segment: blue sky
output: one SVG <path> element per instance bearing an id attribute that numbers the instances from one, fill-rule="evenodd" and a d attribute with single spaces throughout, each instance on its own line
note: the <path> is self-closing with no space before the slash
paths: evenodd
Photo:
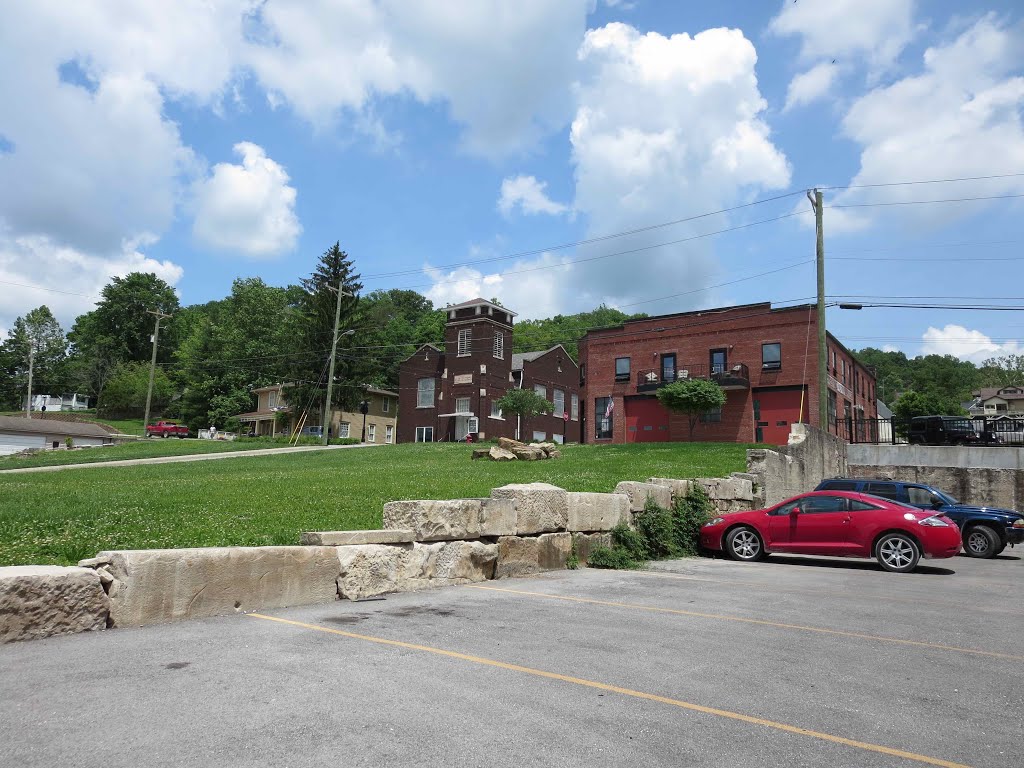
<path id="1" fill-rule="evenodd" d="M 1024 283 L 1021 222 L 1024 188 L 1024 16 L 1016 3 L 890 0 L 682 3 L 614 0 L 421 0 L 247 0 L 156 2 L 17 3 L 0 0 L 0 104 L 0 220 L 0 332 L 30 308 L 46 302 L 67 327 L 113 275 L 152 269 L 173 284 L 186 304 L 222 298 L 236 277 L 257 276 L 278 285 L 297 282 L 336 239 L 353 258 L 367 289 L 412 287 L 440 304 L 479 296 L 496 297 L 526 318 L 591 309 L 600 303 L 656 314 L 745 302 L 809 300 L 814 292 L 813 221 L 803 189 L 826 186 L 827 291 L 831 296 L 940 297 L 939 303 L 1008 303 Z M 949 353 L 977 361 L 1020 349 L 1024 322 L 1016 312 L 867 309 L 860 312 L 829 311 L 829 327 L 849 345 Z M 683 219 L 688 221 L 580 246 L 555 247 Z M 853 186 L 980 177 L 1000 177 L 947 183 Z M 998 198 L 925 205 L 918 201 L 967 197 Z"/>

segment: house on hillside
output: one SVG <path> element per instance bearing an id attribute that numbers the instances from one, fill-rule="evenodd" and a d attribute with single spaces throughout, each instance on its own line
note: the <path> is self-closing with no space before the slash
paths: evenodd
<path id="1" fill-rule="evenodd" d="M 14 454 L 24 450 L 54 450 L 66 447 L 69 437 L 73 446 L 97 446 L 114 444 L 116 440 L 111 432 L 97 424 L 90 422 L 78 422 L 8 416 L 0 416 L 0 455 Z"/>
<path id="2" fill-rule="evenodd" d="M 447 307 L 444 346 L 424 344 L 400 365 L 400 389 L 403 393 L 398 429 L 398 442 L 464 441 L 469 434 L 480 440 L 517 436 L 528 441 L 576 442 L 580 441 L 580 383 L 578 365 L 560 344 L 546 350 L 521 354 L 511 353 L 515 312 L 492 302 L 479 298 Z M 554 412 L 527 419 L 503 414 L 496 403 L 512 388 L 532 389 L 553 404 Z"/>
<path id="3" fill-rule="evenodd" d="M 86 410 L 90 407 L 88 397 L 75 393 L 57 396 L 45 394 L 36 394 L 32 396 L 32 411 L 41 412 L 53 412 Z M 23 406 L 27 396 L 22 399 Z"/>
<path id="4" fill-rule="evenodd" d="M 814 305 L 774 308 L 768 302 L 628 320 L 620 326 L 589 331 L 579 343 L 579 364 L 586 397 L 582 410 L 584 442 L 613 443 L 680 441 L 690 439 L 685 416 L 668 412 L 655 397 L 659 388 L 676 381 L 699 377 L 717 382 L 726 393 L 725 407 L 702 416 L 693 437 L 699 440 L 787 444 L 792 423 L 801 422 L 819 426 L 818 403 L 817 316 Z M 828 431 L 848 439 L 867 439 L 877 412 L 874 373 L 860 362 L 831 334 L 827 334 Z"/>
<path id="5" fill-rule="evenodd" d="M 366 386 L 364 390 L 364 399 L 367 404 L 367 414 L 336 409 L 332 412 L 329 431 L 330 437 L 353 438 L 362 439 L 366 442 L 388 444 L 395 442 L 399 394 L 392 391 Z M 256 410 L 236 416 L 242 425 L 242 432 L 255 436 L 275 436 L 289 433 L 298 426 L 299 414 L 294 412 L 286 397 L 286 389 L 291 386 L 285 382 L 251 390 L 258 400 Z M 309 413 L 302 427 L 309 432 L 317 432 L 322 425 L 322 413 Z M 365 422 L 365 438 L 362 432 Z"/>
<path id="6" fill-rule="evenodd" d="M 1018 386 L 1009 386 L 1000 388 L 984 388 L 974 392 L 972 401 L 967 409 L 972 416 L 996 417 L 1000 416 L 1017 417 L 1024 417 L 1024 387 Z"/>

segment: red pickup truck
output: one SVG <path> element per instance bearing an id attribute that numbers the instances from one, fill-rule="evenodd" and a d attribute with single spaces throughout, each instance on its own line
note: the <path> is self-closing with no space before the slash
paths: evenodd
<path id="1" fill-rule="evenodd" d="M 155 424 L 145 426 L 146 437 L 151 437 L 158 436 L 163 438 L 172 437 L 184 438 L 188 437 L 189 431 L 187 426 L 164 421 L 160 421 Z"/>

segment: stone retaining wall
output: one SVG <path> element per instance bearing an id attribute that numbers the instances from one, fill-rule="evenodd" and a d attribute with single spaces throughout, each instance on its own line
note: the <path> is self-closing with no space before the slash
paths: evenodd
<path id="1" fill-rule="evenodd" d="M 0 568 L 0 643 L 102 628 L 136 626 L 348 599 L 358 600 L 389 593 L 523 576 L 566 567 L 572 554 L 584 566 L 595 547 L 611 545 L 610 531 L 643 509 L 649 497 L 665 507 L 686 493 L 692 483 L 701 483 L 720 511 L 751 509 L 755 496 L 750 478 L 737 477 L 688 480 L 662 478 L 620 483 L 613 493 L 576 493 L 543 483 L 513 484 L 494 489 L 488 498 L 445 500 L 405 500 L 386 503 L 383 512 L 384 528 L 377 531 L 303 532 L 301 546 L 233 547 L 102 552 L 73 568 L 39 567 Z"/>

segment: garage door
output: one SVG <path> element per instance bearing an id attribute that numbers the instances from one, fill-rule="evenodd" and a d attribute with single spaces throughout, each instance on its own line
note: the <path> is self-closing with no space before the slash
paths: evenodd
<path id="1" fill-rule="evenodd" d="M 802 387 L 792 388 L 757 389 L 753 390 L 753 404 L 756 442 L 779 445 L 787 445 L 791 426 L 800 419 Z M 804 399 L 804 420 L 807 415 L 807 403 Z"/>
<path id="2" fill-rule="evenodd" d="M 23 450 L 43 447 L 42 439 L 39 435 L 19 434 L 0 434 L 0 455 L 6 455 L 16 453 Z"/>
<path id="3" fill-rule="evenodd" d="M 664 442 L 669 440 L 669 414 L 656 398 L 625 399 L 626 443 L 644 442 Z"/>

